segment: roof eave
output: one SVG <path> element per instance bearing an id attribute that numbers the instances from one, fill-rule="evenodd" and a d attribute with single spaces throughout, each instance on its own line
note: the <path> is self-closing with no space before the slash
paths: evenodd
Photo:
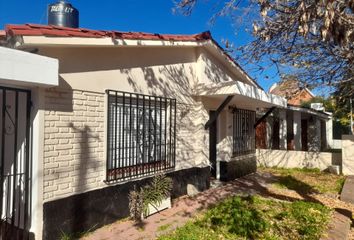
<path id="1" fill-rule="evenodd" d="M 328 119 L 332 117 L 330 113 L 319 111 L 313 109 L 305 108 L 300 106 L 296 106 L 294 105 L 288 104 L 288 109 L 295 111 L 297 111 L 304 112 L 309 114 L 316 115 L 325 119 Z"/>
<path id="2" fill-rule="evenodd" d="M 200 46 L 203 41 L 181 41 L 159 40 L 152 40 L 130 39 L 116 39 L 107 37 L 103 38 L 93 38 L 71 37 L 58 37 L 36 36 L 22 36 L 22 40 L 21 47 L 60 47 L 62 46 L 69 47 L 118 47 L 141 46 L 139 47 L 148 46 L 188 46 L 193 47 Z"/>
<path id="3" fill-rule="evenodd" d="M 71 37 L 59 37 L 37 36 L 19 36 L 15 46 L 20 49 L 39 47 L 138 47 L 178 47 L 206 47 L 207 50 L 215 54 L 219 55 L 224 63 L 237 70 L 246 82 L 263 90 L 230 56 L 224 52 L 224 51 L 215 41 L 210 39 L 208 40 L 182 41 L 160 40 L 151 40 L 129 39 L 115 39 L 107 37 L 105 38 L 93 38 Z"/>

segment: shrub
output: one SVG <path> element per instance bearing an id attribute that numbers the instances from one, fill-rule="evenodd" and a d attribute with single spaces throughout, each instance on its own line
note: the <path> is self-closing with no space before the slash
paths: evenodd
<path id="1" fill-rule="evenodd" d="M 268 225 L 267 221 L 262 217 L 262 212 L 253 206 L 254 200 L 255 200 L 253 196 L 248 197 L 236 197 L 230 198 L 221 203 L 217 206 L 206 213 L 204 221 L 208 222 L 211 228 L 220 227 L 226 227 L 230 233 L 236 234 L 248 238 L 256 238 L 258 234 L 263 232 L 267 229 Z"/>
<path id="2" fill-rule="evenodd" d="M 304 239 L 319 239 L 321 235 L 321 231 L 318 230 L 324 227 L 328 220 L 327 215 L 329 214 L 330 210 L 326 207 L 320 204 L 316 203 L 301 201 L 296 201 L 291 204 L 291 213 L 294 219 L 298 222 L 298 226 L 297 230 L 300 235 L 304 236 Z"/>

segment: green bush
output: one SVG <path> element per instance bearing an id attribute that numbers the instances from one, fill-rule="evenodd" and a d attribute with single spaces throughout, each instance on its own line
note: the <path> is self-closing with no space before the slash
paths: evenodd
<path id="1" fill-rule="evenodd" d="M 235 239 L 254 239 L 277 240 L 283 239 L 296 240 L 304 239 L 313 240 L 320 239 L 324 230 L 326 229 L 331 210 L 326 207 L 316 203 L 301 201 L 290 202 L 271 199 L 266 199 L 258 196 L 250 197 L 243 197 L 235 196 L 227 199 L 210 209 L 193 221 L 188 222 L 185 226 L 177 229 L 172 233 L 159 237 L 159 240 L 184 240 Z"/>
<path id="2" fill-rule="evenodd" d="M 304 237 L 303 239 L 319 239 L 321 236 L 321 231 L 319 231 L 327 221 L 327 215 L 329 214 L 330 210 L 326 207 L 320 204 L 316 203 L 301 201 L 296 201 L 291 204 L 291 213 L 293 217 L 298 223 L 298 227 L 297 229 L 298 233 Z"/>
<path id="3" fill-rule="evenodd" d="M 204 221 L 212 228 L 219 227 L 226 227 L 229 232 L 241 236 L 249 238 L 255 238 L 258 234 L 263 232 L 267 229 L 268 225 L 262 216 L 262 212 L 254 207 L 254 203 L 255 199 L 251 196 L 252 197 L 244 197 L 246 198 L 238 197 L 230 198 L 226 200 L 217 206 L 206 213 Z"/>

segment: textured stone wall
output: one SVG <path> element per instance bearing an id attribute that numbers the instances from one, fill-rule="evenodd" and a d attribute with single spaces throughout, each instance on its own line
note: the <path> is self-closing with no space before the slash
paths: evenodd
<path id="1" fill-rule="evenodd" d="M 45 201 L 62 197 L 96 188 L 103 185 L 105 167 L 104 144 L 104 94 L 78 91 L 54 89 L 56 90 L 47 90 L 45 94 L 45 125 L 44 158 L 44 199 Z"/>

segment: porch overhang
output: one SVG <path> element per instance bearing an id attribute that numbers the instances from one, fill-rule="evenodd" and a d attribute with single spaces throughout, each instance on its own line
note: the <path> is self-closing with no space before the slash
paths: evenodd
<path id="1" fill-rule="evenodd" d="M 225 82 L 214 84 L 199 84 L 195 89 L 194 96 L 200 97 L 207 102 L 211 102 L 220 103 L 224 101 L 227 96 L 233 96 L 229 104 L 241 109 L 246 109 L 255 111 L 259 109 L 268 109 L 273 107 L 282 108 L 287 108 L 287 102 L 285 98 L 271 94 L 269 94 L 262 90 L 258 88 L 244 83 L 239 81 L 231 81 L 229 82 Z"/>
<path id="2" fill-rule="evenodd" d="M 18 50 L 8 48 L 0 47 L 0 84 L 5 85 L 13 85 L 25 87 L 49 87 L 58 86 L 59 80 L 58 70 L 59 68 L 59 64 L 57 59 L 42 56 Z"/>
<path id="3" fill-rule="evenodd" d="M 288 109 L 293 111 L 297 111 L 302 113 L 306 113 L 307 114 L 316 116 L 322 119 L 327 120 L 332 118 L 332 114 L 327 112 L 322 112 L 311 109 L 306 108 L 297 106 L 289 105 L 288 104 Z"/>

